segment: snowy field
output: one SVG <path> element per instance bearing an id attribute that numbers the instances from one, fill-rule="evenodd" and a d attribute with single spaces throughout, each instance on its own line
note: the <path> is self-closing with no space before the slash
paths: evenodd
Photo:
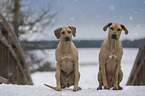
<path id="1" fill-rule="evenodd" d="M 0 87 L 0 96 L 143 96 L 145 93 L 145 86 L 126 86 L 127 81 L 129 77 L 135 59 L 138 51 L 138 49 L 133 49 L 129 48 L 124 49 L 124 54 L 122 60 L 122 70 L 124 74 L 123 77 L 123 81 L 122 79 L 121 85 L 123 88 L 123 90 L 119 90 L 115 91 L 111 89 L 109 90 L 105 90 L 105 89 L 97 91 L 96 89 L 98 86 L 97 73 L 98 75 L 98 54 L 100 49 L 93 48 L 89 48 L 87 49 L 79 49 L 79 64 L 80 62 L 79 70 L 81 74 L 79 85 L 82 89 L 81 91 L 75 92 L 72 91 L 73 87 L 67 88 L 69 89 L 64 89 L 60 92 L 58 92 L 43 85 L 44 83 L 48 84 L 52 86 L 56 86 L 55 73 L 56 72 L 37 72 L 32 74 L 32 78 L 33 80 L 34 86 L 30 86 L 26 85 L 25 86 L 19 85 L 11 85 L 1 84 Z M 45 50 L 45 54 L 46 52 L 53 65 L 51 66 L 55 66 L 54 51 L 56 50 L 52 49 L 50 50 Z M 37 54 L 38 52 L 40 55 L 40 51 L 39 51 L 35 53 Z M 46 58 L 46 53 L 44 57 Z"/>

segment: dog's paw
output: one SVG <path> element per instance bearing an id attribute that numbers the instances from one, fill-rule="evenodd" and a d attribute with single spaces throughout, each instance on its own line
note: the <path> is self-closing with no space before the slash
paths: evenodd
<path id="1" fill-rule="evenodd" d="M 82 90 L 81 86 L 80 88 L 79 86 L 79 90 Z"/>
<path id="2" fill-rule="evenodd" d="M 119 90 L 123 90 L 123 87 L 119 86 L 118 89 Z"/>
<path id="3" fill-rule="evenodd" d="M 104 90 L 105 89 L 109 90 L 111 88 L 108 86 L 104 86 Z"/>
<path id="4" fill-rule="evenodd" d="M 102 86 L 100 87 L 98 87 L 97 90 L 102 90 Z"/>
<path id="5" fill-rule="evenodd" d="M 62 91 L 61 88 L 57 87 L 56 88 L 55 90 L 58 91 Z"/>
<path id="6" fill-rule="evenodd" d="M 76 87 L 72 90 L 75 92 L 83 89 L 80 88 L 82 87 Z"/>
<path id="7" fill-rule="evenodd" d="M 113 89 L 114 90 L 118 90 L 118 86 L 115 86 L 114 84 Z"/>
<path id="8" fill-rule="evenodd" d="M 102 86 L 100 89 L 98 86 L 97 90 L 102 90 Z"/>

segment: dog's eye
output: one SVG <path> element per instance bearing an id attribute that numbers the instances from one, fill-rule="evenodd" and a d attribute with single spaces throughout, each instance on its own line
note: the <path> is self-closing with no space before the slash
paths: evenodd
<path id="1" fill-rule="evenodd" d="M 71 32 L 72 31 L 68 31 L 69 35 Z"/>
<path id="2" fill-rule="evenodd" d="M 65 32 L 60 33 L 63 34 L 65 34 Z"/>
<path id="3" fill-rule="evenodd" d="M 121 31 L 121 29 L 116 30 L 119 31 Z"/>
<path id="4" fill-rule="evenodd" d="M 114 30 L 114 28 L 112 27 L 109 29 Z"/>

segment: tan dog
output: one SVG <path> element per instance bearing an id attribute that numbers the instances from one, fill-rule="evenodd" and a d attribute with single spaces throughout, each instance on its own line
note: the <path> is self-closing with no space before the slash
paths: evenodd
<path id="1" fill-rule="evenodd" d="M 126 35 L 128 34 L 128 30 L 126 28 L 123 24 L 113 23 L 108 23 L 103 29 L 105 32 L 109 26 L 109 32 L 108 37 L 104 40 L 100 49 L 99 58 L 99 71 L 98 75 L 99 87 L 96 89 L 102 89 L 102 84 L 104 87 L 104 89 L 110 89 L 112 86 L 114 90 L 122 90 L 122 87 L 119 85 L 122 80 L 123 76 L 123 73 L 121 69 L 121 60 L 123 53 L 122 45 L 120 40 L 119 40 L 122 30 L 124 30 Z"/>
<path id="2" fill-rule="evenodd" d="M 56 49 L 55 54 L 57 63 L 56 66 L 56 77 L 57 85 L 56 90 L 60 91 L 62 88 L 69 87 L 72 85 L 74 85 L 74 89 L 72 90 L 77 91 L 81 89 L 82 88 L 78 87 L 79 77 L 80 79 L 80 74 L 78 70 L 78 51 L 74 44 L 73 45 L 72 38 L 72 34 L 75 38 L 76 30 L 76 28 L 71 26 L 67 27 L 65 27 L 59 28 L 54 31 L 55 35 L 57 38 L 58 40 L 60 37 L 60 41 L 57 48 Z"/>

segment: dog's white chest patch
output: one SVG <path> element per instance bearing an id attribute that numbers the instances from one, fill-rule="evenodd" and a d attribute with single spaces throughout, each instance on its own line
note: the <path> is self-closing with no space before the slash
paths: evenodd
<path id="1" fill-rule="evenodd" d="M 71 56 L 63 56 L 62 59 L 71 59 Z"/>
<path id="2" fill-rule="evenodd" d="M 117 58 L 117 56 L 112 54 L 110 55 L 109 56 L 110 59 L 115 58 Z"/>

